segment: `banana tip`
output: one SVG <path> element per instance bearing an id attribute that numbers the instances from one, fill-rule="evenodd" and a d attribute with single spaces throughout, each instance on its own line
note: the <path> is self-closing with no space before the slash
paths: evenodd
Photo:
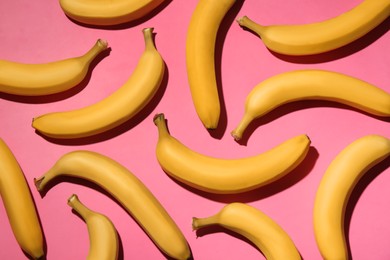
<path id="1" fill-rule="evenodd" d="M 195 231 L 199 229 L 198 220 L 198 218 L 194 217 L 192 219 L 192 230 Z"/>
<path id="2" fill-rule="evenodd" d="M 78 196 L 75 194 L 73 194 L 68 198 L 67 203 L 67 204 L 71 206 L 73 202 L 74 201 L 78 199 Z"/>
<path id="3" fill-rule="evenodd" d="M 37 190 L 40 191 L 42 190 L 41 184 L 44 178 L 45 177 L 40 177 L 38 178 L 34 178 L 34 183 Z"/>
<path id="4" fill-rule="evenodd" d="M 233 140 L 237 141 L 241 140 L 242 136 L 235 131 L 234 130 L 231 132 L 231 136 L 235 139 Z"/>
<path id="5" fill-rule="evenodd" d="M 106 49 L 108 47 L 108 43 L 107 40 L 103 39 L 98 39 L 98 41 L 97 41 L 99 46 L 103 49 Z"/>
<path id="6" fill-rule="evenodd" d="M 157 125 L 159 121 L 161 121 L 165 119 L 165 115 L 163 113 L 160 113 L 156 114 L 153 118 L 153 122 Z"/>

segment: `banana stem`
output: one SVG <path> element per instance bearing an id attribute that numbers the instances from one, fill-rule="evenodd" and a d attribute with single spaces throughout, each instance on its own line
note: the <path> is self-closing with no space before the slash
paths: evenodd
<path id="1" fill-rule="evenodd" d="M 241 139 L 243 134 L 245 130 L 251 122 L 253 119 L 252 117 L 247 114 L 245 114 L 241 120 L 238 125 L 231 133 L 232 137 L 237 141 Z"/>
<path id="2" fill-rule="evenodd" d="M 34 178 L 34 183 L 36 187 L 39 192 L 43 191 L 45 187 L 52 179 L 56 177 L 55 167 L 54 167 L 47 172 L 41 176 L 37 178 Z"/>
<path id="3" fill-rule="evenodd" d="M 260 25 L 255 22 L 246 16 L 240 17 L 242 18 L 237 19 L 238 24 L 242 27 L 249 29 L 254 32 L 255 32 L 260 35 L 262 34 L 265 28 L 265 26 Z"/>
<path id="4" fill-rule="evenodd" d="M 142 30 L 144 37 L 145 45 L 145 49 L 148 50 L 155 50 L 156 48 L 154 42 L 153 34 L 154 28 L 150 27 Z"/>
<path id="5" fill-rule="evenodd" d="M 164 114 L 163 113 L 159 113 L 154 116 L 153 121 L 157 127 L 158 129 L 159 137 L 161 138 L 165 136 L 170 136 L 167 126 Z"/>
<path id="6" fill-rule="evenodd" d="M 91 213 L 91 210 L 89 209 L 83 204 L 81 202 L 76 194 L 72 194 L 70 198 L 68 200 L 67 204 L 74 210 L 75 210 L 85 221 Z"/>
<path id="7" fill-rule="evenodd" d="M 90 63 L 92 60 L 96 58 L 96 56 L 100 54 L 100 53 L 108 48 L 108 43 L 107 41 L 102 39 L 98 39 L 94 46 L 85 54 L 82 56 L 82 60 L 86 63 Z"/>
<path id="8" fill-rule="evenodd" d="M 192 220 L 192 226 L 193 230 L 197 230 L 204 227 L 212 225 L 218 224 L 218 215 L 219 214 L 204 218 L 199 218 L 193 217 Z"/>

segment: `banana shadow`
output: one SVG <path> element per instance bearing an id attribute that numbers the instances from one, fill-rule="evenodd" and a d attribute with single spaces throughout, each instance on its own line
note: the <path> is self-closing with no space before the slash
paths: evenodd
<path id="1" fill-rule="evenodd" d="M 114 25 L 95 25 L 83 23 L 75 20 L 64 13 L 69 20 L 78 25 L 84 27 L 94 29 L 116 30 L 122 30 L 130 28 L 135 27 L 144 23 L 152 18 L 156 16 L 166 8 L 172 1 L 173 0 L 164 0 L 160 5 L 155 8 L 150 12 L 144 16 L 132 21 L 118 24 Z"/>
<path id="2" fill-rule="evenodd" d="M 220 139 L 222 138 L 226 130 L 227 124 L 227 114 L 226 107 L 223 90 L 222 77 L 222 71 L 221 69 L 222 65 L 222 61 L 223 51 L 227 34 L 233 23 L 238 13 L 241 9 L 244 2 L 244 0 L 237 0 L 226 14 L 221 23 L 218 31 L 215 46 L 215 69 L 216 77 L 219 99 L 221 110 L 219 121 L 217 128 L 213 129 L 208 129 L 209 133 L 213 138 Z"/>
<path id="3" fill-rule="evenodd" d="M 241 139 L 236 142 L 243 146 L 247 145 L 251 135 L 261 126 L 265 125 L 285 115 L 299 111 L 311 108 L 317 108 L 324 107 L 338 109 L 350 110 L 350 111 L 362 114 L 364 116 L 368 116 L 384 122 L 390 122 L 390 117 L 382 117 L 374 115 L 353 107 L 339 103 L 330 101 L 316 100 L 303 100 L 301 101 L 297 101 L 285 104 L 278 107 L 261 117 L 254 119 L 248 126 L 243 135 Z"/>
<path id="4" fill-rule="evenodd" d="M 175 179 L 165 172 L 168 176 L 171 179 L 180 186 L 188 190 L 193 193 L 210 200 L 225 203 L 239 202 L 246 203 L 257 201 L 270 197 L 283 191 L 296 184 L 303 179 L 310 173 L 314 166 L 319 156 L 318 151 L 311 145 L 306 156 L 303 160 L 297 167 L 287 174 L 279 179 L 273 182 L 266 185 L 250 191 L 234 194 L 217 194 L 200 190 L 192 187 L 179 181 Z"/>
<path id="5" fill-rule="evenodd" d="M 96 58 L 92 61 L 89 67 L 86 75 L 80 83 L 73 87 L 69 89 L 62 92 L 53 94 L 36 96 L 26 96 L 3 93 L 0 92 L 0 99 L 3 99 L 11 101 L 20 103 L 33 104 L 38 104 L 49 103 L 58 101 L 66 99 L 77 94 L 83 90 L 89 83 L 94 69 L 105 57 L 109 56 L 111 51 L 110 47 L 98 54 Z"/>
<path id="6" fill-rule="evenodd" d="M 120 125 L 102 133 L 91 136 L 86 137 L 78 138 L 61 139 L 48 137 L 42 134 L 38 130 L 34 131 L 43 138 L 50 142 L 61 145 L 74 146 L 90 144 L 101 142 L 114 138 L 132 129 L 138 125 L 146 119 L 154 110 L 164 95 L 168 84 L 169 74 L 168 67 L 165 65 L 166 68 L 164 74 L 161 84 L 159 88 L 153 97 L 144 108 L 140 111 L 133 117 Z M 153 122 L 150 123 L 153 124 Z"/>
<path id="7" fill-rule="evenodd" d="M 55 178 L 45 186 L 45 189 L 41 190 L 40 194 L 43 199 L 51 189 L 55 186 L 63 182 L 70 183 L 76 185 L 83 186 L 100 193 L 108 197 L 109 198 L 127 213 L 130 218 L 138 225 L 141 230 L 144 230 L 138 222 L 124 206 L 113 196 L 106 190 L 97 184 L 87 180 L 79 178 L 67 176 L 66 175 L 62 175 Z M 165 259 L 175 260 L 169 256 L 159 248 L 146 232 L 144 233 L 150 238 L 151 244 L 152 242 L 161 253 Z M 121 239 L 119 239 L 121 247 L 119 249 L 118 260 L 125 260 L 124 256 L 123 245 Z M 193 259 L 192 256 L 192 250 L 189 244 L 188 245 L 191 252 L 191 258 L 187 259 L 189 260 Z M 118 231 L 118 237 L 120 237 L 120 233 Z"/>
<path id="8" fill-rule="evenodd" d="M 292 63 L 301 64 L 315 64 L 328 62 L 344 58 L 353 54 L 367 47 L 372 44 L 381 37 L 389 31 L 390 27 L 390 16 L 380 24 L 372 30 L 360 38 L 348 44 L 336 49 L 326 52 L 317 54 L 297 56 L 281 54 L 268 49 L 275 57 L 284 61 Z M 260 38 L 258 35 L 251 30 L 243 27 L 244 30 L 249 32 Z"/>
<path id="9" fill-rule="evenodd" d="M 352 259 L 351 255 L 351 250 L 350 243 L 349 234 L 351 223 L 353 212 L 363 193 L 366 188 L 383 172 L 390 167 L 390 157 L 387 158 L 373 167 L 365 173 L 354 188 L 351 194 L 346 207 L 345 215 L 344 230 L 346 235 L 346 239 L 348 248 L 349 259 Z"/>

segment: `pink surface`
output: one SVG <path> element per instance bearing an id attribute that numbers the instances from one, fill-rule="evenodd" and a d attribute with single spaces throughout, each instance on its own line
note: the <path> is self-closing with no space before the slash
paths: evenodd
<path id="1" fill-rule="evenodd" d="M 220 230 L 197 238 L 191 227 L 191 217 L 204 217 L 215 213 L 227 203 L 235 201 L 245 202 L 263 211 L 280 224 L 292 238 L 304 259 L 321 259 L 314 238 L 312 223 L 312 211 L 315 192 L 323 174 L 332 159 L 347 145 L 357 138 L 374 133 L 390 137 L 389 120 L 382 120 L 343 106 L 325 102 L 308 102 L 289 105 L 274 111 L 259 121 L 244 146 L 231 139 L 230 133 L 242 116 L 245 97 L 256 84 L 270 76 L 293 69 L 314 68 L 333 70 L 363 79 L 390 92 L 390 49 L 389 20 L 362 39 L 344 48 L 327 54 L 306 58 L 293 58 L 276 55 L 267 50 L 258 37 L 240 28 L 234 19 L 246 15 L 264 24 L 279 23 L 302 23 L 316 21 L 336 16 L 359 4 L 361 0 L 340 1 L 336 0 L 318 1 L 300 0 L 238 1 L 224 22 L 218 45 L 224 105 L 222 124 L 214 136 L 205 130 L 196 115 L 191 99 L 186 76 L 185 61 L 185 48 L 186 30 L 197 0 L 169 1 L 156 15 L 137 24 L 113 29 L 97 29 L 76 24 L 64 15 L 57 1 L 37 1 L 16 0 L 0 2 L 0 59 L 37 63 L 66 58 L 82 54 L 99 38 L 107 39 L 112 51 L 96 64 L 89 79 L 81 86 L 63 95 L 47 98 L 15 98 L 0 93 L 0 135 L 11 148 L 23 169 L 35 200 L 44 231 L 47 248 L 47 259 L 84 259 L 88 251 L 88 235 L 84 222 L 72 212 L 65 200 L 75 192 L 87 206 L 110 217 L 117 229 L 121 239 L 121 259 L 164 259 L 163 255 L 125 211 L 103 193 L 78 183 L 60 182 L 42 198 L 33 185 L 33 178 L 42 175 L 64 153 L 78 149 L 84 149 L 100 152 L 118 161 L 139 177 L 161 202 L 182 230 L 190 245 L 195 259 L 262 259 L 261 253 L 246 241 Z M 258 154 L 297 134 L 306 133 L 312 139 L 312 147 L 306 160 L 289 175 L 276 183 L 246 194 L 224 196 L 201 193 L 181 186 L 166 175 L 157 162 L 154 151 L 157 140 L 157 132 L 152 120 L 154 113 L 165 113 L 171 133 L 189 147 L 199 152 L 216 157 L 235 158 Z M 141 116 L 99 139 L 82 142 L 67 141 L 57 142 L 49 141 L 36 134 L 30 125 L 33 117 L 44 113 L 81 107 L 101 99 L 117 89 L 130 75 L 143 49 L 143 40 L 141 30 L 145 27 L 155 27 L 156 45 L 166 62 L 169 73 L 160 96 Z M 347 214 L 348 235 L 353 259 L 390 259 L 390 207 L 390 178 L 389 159 L 361 182 L 353 194 Z M 14 239 L 3 206 L 0 210 L 0 259 L 25 259 L 24 255 Z"/>

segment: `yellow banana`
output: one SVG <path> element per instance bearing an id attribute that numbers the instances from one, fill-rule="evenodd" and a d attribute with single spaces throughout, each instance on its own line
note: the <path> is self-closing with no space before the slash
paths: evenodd
<path id="1" fill-rule="evenodd" d="M 193 101 L 197 114 L 204 126 L 208 129 L 214 129 L 218 126 L 220 115 L 220 103 L 215 68 L 215 46 L 218 30 L 221 22 L 225 15 L 235 2 L 235 0 L 199 0 L 199 1 L 192 15 L 188 29 L 186 43 L 186 62 L 189 85 Z"/>
<path id="2" fill-rule="evenodd" d="M 277 25 L 263 26 L 257 23 L 245 16 L 239 19 L 238 22 L 241 26 L 249 29 L 260 36 L 264 44 L 271 50 L 278 53 L 289 55 L 309 55 L 322 53 L 333 50 L 346 45 L 356 40 L 366 34 L 385 20 L 390 14 L 390 0 L 364 0 L 361 4 L 348 11 L 343 14 L 327 20 L 308 24 L 292 25 Z"/>
<path id="3" fill-rule="evenodd" d="M 112 222 L 108 217 L 97 212 L 93 211 L 84 205 L 79 199 L 77 195 L 73 194 L 68 200 L 68 205 L 80 215 L 83 219 L 86 222 L 90 241 L 90 246 L 88 255 L 86 260 L 116 260 L 118 257 L 119 241 L 117 232 L 115 227 Z"/>
<path id="4" fill-rule="evenodd" d="M 44 135 L 55 138 L 79 138 L 99 134 L 115 127 L 130 119 L 143 109 L 152 98 L 157 91 L 162 81 L 165 69 L 165 64 L 159 53 L 156 49 L 153 40 L 153 28 L 148 28 L 143 30 L 145 41 L 145 49 L 133 73 L 123 86 L 109 96 L 91 105 L 79 109 L 61 112 L 55 112 L 42 115 L 33 119 L 32 127 Z"/>
<path id="5" fill-rule="evenodd" d="M 11 227 L 16 239 L 22 250 L 34 259 L 39 259 L 44 256 L 43 234 L 36 209 L 30 190 L 22 170 L 12 152 L 5 142 L 0 138 L 0 193 Z"/>
<path id="6" fill-rule="evenodd" d="M 331 163 L 323 176 L 317 191 L 315 199 L 313 218 L 315 237 L 320 251 L 324 259 L 338 259 L 336 260 L 348 259 L 348 250 L 345 236 L 344 221 L 345 210 L 351 193 L 361 177 L 372 167 L 390 155 L 390 139 L 377 135 L 368 135 L 354 141 L 340 152 Z"/>
<path id="7" fill-rule="evenodd" d="M 109 1 L 101 0 L 60 0 L 59 2 L 62 9 L 67 16 L 74 20 L 85 24 L 102 26 L 123 24 L 124 23 L 131 22 L 143 17 L 151 12 L 161 4 L 165 0 L 113 0 Z"/>
<path id="8" fill-rule="evenodd" d="M 112 195 L 127 211 L 138 223 L 160 249 L 169 256 L 175 259 L 188 259 L 191 254 L 185 238 L 176 224 L 154 195 L 150 191 L 139 179 L 126 168 L 117 162 L 110 158 L 101 154 L 89 151 L 74 151 L 63 155 L 45 174 L 40 177 L 35 179 L 36 188 L 40 191 L 44 190 L 47 184 L 54 179 L 61 176 L 68 176 L 77 178 L 81 178 L 96 184 Z"/>
<path id="9" fill-rule="evenodd" d="M 237 140 L 241 139 L 244 131 L 253 120 L 262 116 L 279 106 L 291 102 L 303 100 L 324 100 L 338 102 L 377 116 L 381 116 L 386 117 L 390 116 L 390 94 L 379 88 L 362 80 L 336 72 L 317 70 L 298 70 L 279 74 L 265 80 L 254 87 L 247 97 L 245 105 L 245 113 L 238 125 L 232 132 L 232 136 Z"/>
<path id="10" fill-rule="evenodd" d="M 169 134 L 163 113 L 155 116 L 154 121 L 158 128 L 159 137 L 156 149 L 156 153 L 158 161 L 167 174 L 179 181 L 184 183 L 197 189 L 213 193 L 237 193 L 252 190 L 277 180 L 291 171 L 303 160 L 308 152 L 310 145 L 310 139 L 305 135 L 299 135 L 288 140 L 264 153 L 251 157 L 236 159 L 224 159 L 216 158 L 200 154 L 190 149 Z"/>
<path id="11" fill-rule="evenodd" d="M 100 38 L 91 49 L 83 55 L 81 56 L 53 62 L 37 64 L 28 64 L 4 60 L 0 60 L 0 92 L 17 95 L 30 96 L 48 95 L 65 91 L 79 84 L 85 77 L 88 72 L 91 62 L 102 52 L 107 49 L 108 43 Z"/>
<path id="12" fill-rule="evenodd" d="M 263 253 L 267 260 L 290 259 L 288 260 L 302 259 L 294 243 L 288 234 L 272 219 L 260 210 L 246 204 L 240 203 L 230 203 L 223 207 L 217 214 L 204 218 L 193 218 L 192 228 L 195 230 L 211 225 L 218 225 L 237 233 L 245 237 L 253 243 Z"/>

